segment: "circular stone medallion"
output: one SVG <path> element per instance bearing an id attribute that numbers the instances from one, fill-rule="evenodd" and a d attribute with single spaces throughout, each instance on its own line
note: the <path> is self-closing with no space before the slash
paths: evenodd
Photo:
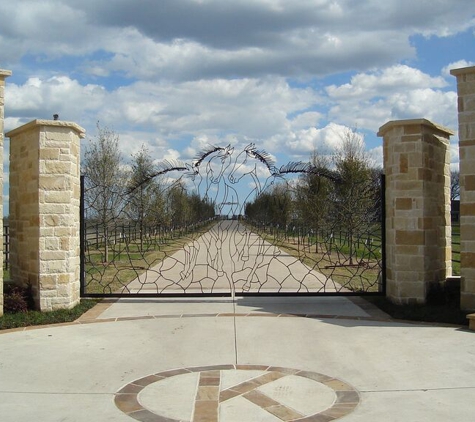
<path id="1" fill-rule="evenodd" d="M 170 422 L 186 421 L 191 422 L 238 422 L 255 421 L 270 422 L 289 421 L 312 422 L 337 419 L 346 415 L 353 411 L 359 402 L 359 395 L 350 385 L 336 378 L 313 372 L 287 368 L 258 365 L 220 365 L 213 366 L 185 368 L 157 373 L 131 382 L 116 393 L 115 402 L 118 408 L 129 416 L 139 421 Z"/>

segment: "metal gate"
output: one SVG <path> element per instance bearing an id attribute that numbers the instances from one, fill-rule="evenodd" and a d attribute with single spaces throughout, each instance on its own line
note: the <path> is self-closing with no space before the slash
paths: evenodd
<path id="1" fill-rule="evenodd" d="M 85 297 L 233 295 L 355 295 L 384 293 L 384 177 L 369 169 L 351 173 L 309 163 L 295 162 L 277 168 L 268 154 L 251 144 L 239 152 L 230 147 L 211 147 L 198 155 L 192 163 L 173 163 L 165 160 L 152 172 L 110 183 L 87 175 L 82 176 L 81 223 L 81 295 Z"/>

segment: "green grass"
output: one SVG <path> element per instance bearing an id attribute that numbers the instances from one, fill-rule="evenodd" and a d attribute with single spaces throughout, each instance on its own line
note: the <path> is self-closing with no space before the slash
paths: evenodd
<path id="1" fill-rule="evenodd" d="M 141 249 L 138 241 L 132 241 L 125 244 L 118 243 L 115 245 L 111 245 L 109 252 L 111 259 L 109 263 L 101 263 L 104 255 L 102 250 L 91 250 L 87 256 L 86 269 L 86 277 L 85 294 L 92 294 L 127 292 L 127 285 L 148 270 L 181 249 L 187 244 L 195 240 L 212 227 L 215 223 L 211 222 L 193 232 L 184 232 L 181 236 L 165 239 L 157 237 L 145 239 Z"/>
<path id="2" fill-rule="evenodd" d="M 14 313 L 6 313 L 0 317 L 0 330 L 32 326 L 54 324 L 74 321 L 87 311 L 96 305 L 99 301 L 87 299 L 89 300 L 83 300 L 75 307 L 71 309 L 63 309 L 50 312 L 31 311 Z"/>
<path id="3" fill-rule="evenodd" d="M 461 311 L 458 300 L 459 292 L 443 296 L 442 301 L 440 298 L 425 305 L 396 305 L 383 297 L 367 297 L 366 299 L 396 319 L 431 322 L 446 323 L 461 325 L 467 325 L 466 312 Z M 6 314 L 0 318 L 0 330 L 37 325 L 43 325 L 67 322 L 72 322 L 97 303 L 97 300 L 82 300 L 78 306 L 70 310 L 61 310 L 45 313 L 37 311 L 29 311 L 24 313 Z M 154 251 L 144 257 L 137 253 L 137 265 L 144 264 L 151 261 L 155 262 L 179 249 L 191 239 L 187 236 L 175 239 L 167 245 L 162 245 L 159 251 Z M 309 265 L 313 266 L 319 260 L 321 265 L 325 263 L 324 259 L 309 251 L 303 253 L 290 241 L 283 241 L 281 237 L 276 243 L 289 253 L 300 258 Z M 138 275 L 135 270 L 126 270 L 131 264 L 131 260 L 123 260 L 121 264 L 122 268 L 121 275 L 125 279 L 117 280 L 118 284 L 111 288 L 122 287 Z M 460 260 L 460 227 L 455 224 L 452 228 L 452 242 L 453 260 Z M 368 288 L 370 292 L 377 287 L 373 280 L 355 279 L 355 290 Z M 333 271 L 331 275 L 327 274 L 336 280 L 342 282 L 350 277 L 350 274 L 342 273 L 340 278 L 339 272 Z M 453 274 L 457 276 L 460 272 L 460 264 L 453 261 Z M 4 270 L 4 280 L 9 280 L 9 272 Z M 117 268 L 111 268 L 108 272 L 117 274 Z M 104 287 L 101 282 L 96 288 L 101 291 Z M 271 241 L 274 236 L 268 235 L 266 240 Z M 342 267 L 339 271 L 349 271 Z M 371 275 L 371 271 L 367 271 L 366 276 Z M 362 281 L 368 284 L 359 286 Z M 113 278 L 112 273 L 107 276 Z M 95 289 L 91 284 L 89 288 Z"/>
<path id="4" fill-rule="evenodd" d="M 332 282 L 336 282 L 345 289 L 355 292 L 379 292 L 380 261 L 380 242 L 374 242 L 370 249 L 365 247 L 354 248 L 353 265 L 349 265 L 349 247 L 335 238 L 330 251 L 328 242 L 319 242 L 318 250 L 314 239 L 305 237 L 305 243 L 294 238 L 285 236 L 281 233 L 264 232 L 257 230 L 256 232 L 265 240 L 293 256 L 309 267 L 323 274 L 327 279 L 328 286 L 332 286 Z M 249 230 L 256 230 L 251 224 L 245 223 Z M 356 262 L 362 262 L 362 265 L 357 265 Z"/>

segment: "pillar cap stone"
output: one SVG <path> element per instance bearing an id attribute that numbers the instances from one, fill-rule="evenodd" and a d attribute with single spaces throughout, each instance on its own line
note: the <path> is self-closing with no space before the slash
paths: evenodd
<path id="1" fill-rule="evenodd" d="M 59 127 L 68 128 L 72 129 L 77 132 L 80 138 L 84 138 L 85 134 L 85 129 L 73 122 L 64 121 L 56 120 L 46 120 L 36 119 L 5 134 L 5 136 L 10 138 L 15 136 L 25 131 L 31 130 L 37 127 L 46 127 L 44 126 L 53 127 Z"/>
<path id="2" fill-rule="evenodd" d="M 414 119 L 398 120 L 390 121 L 380 127 L 377 136 L 382 137 L 390 130 L 397 127 L 406 126 L 412 126 L 416 125 L 425 126 L 430 128 L 435 131 L 442 132 L 443 135 L 450 136 L 454 136 L 454 131 L 443 126 L 434 123 L 424 118 Z"/>
<path id="3" fill-rule="evenodd" d="M 3 69 L 0 69 L 0 78 L 4 78 L 8 77 L 12 75 L 12 71 Z"/>
<path id="4" fill-rule="evenodd" d="M 475 66 L 470 66 L 472 67 L 468 67 L 452 69 L 451 68 L 450 73 L 451 75 L 456 76 L 475 73 Z"/>

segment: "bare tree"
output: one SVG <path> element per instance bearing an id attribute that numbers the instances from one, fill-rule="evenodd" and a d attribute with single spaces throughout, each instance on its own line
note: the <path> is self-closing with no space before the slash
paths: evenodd
<path id="1" fill-rule="evenodd" d="M 451 184 L 450 197 L 451 201 L 457 200 L 460 199 L 460 175 L 459 170 L 452 170 L 451 173 Z"/>
<path id="2" fill-rule="evenodd" d="M 102 229 L 104 244 L 104 261 L 109 262 L 109 231 L 111 222 L 117 218 L 123 205 L 124 193 L 126 178 L 122 162 L 122 157 L 119 148 L 119 136 L 113 131 L 107 128 L 103 128 L 97 123 L 97 134 L 94 140 L 90 140 L 86 149 L 82 166 L 82 171 L 85 177 L 85 201 L 88 212 L 88 218 L 96 221 Z"/>
<path id="3" fill-rule="evenodd" d="M 356 237 L 361 233 L 367 231 L 368 223 L 374 220 L 374 199 L 372 193 L 373 184 L 371 175 L 372 171 L 369 158 L 365 150 L 364 139 L 355 129 L 348 128 L 346 132 L 343 134 L 342 145 L 334 157 L 334 164 L 342 182 L 336 184 L 336 196 L 334 204 L 334 215 L 337 216 L 337 223 L 346 230 L 349 247 L 349 264 L 353 265 L 353 257 L 356 251 L 354 248 Z"/>
<path id="4" fill-rule="evenodd" d="M 152 221 L 153 208 L 158 205 L 157 200 L 157 196 L 160 192 L 155 179 L 149 177 L 155 172 L 155 166 L 148 150 L 143 144 L 141 148 L 136 154 L 132 154 L 132 160 L 131 165 L 132 169 L 129 181 L 129 185 L 134 188 L 129 195 L 127 207 L 128 212 L 131 218 L 139 224 L 140 250 L 142 250 L 144 240 L 145 228 L 147 221 Z"/>
<path id="5" fill-rule="evenodd" d="M 330 207 L 330 194 L 333 189 L 333 182 L 323 175 L 329 172 L 330 165 L 330 161 L 328 157 L 322 155 L 318 155 L 316 151 L 314 151 L 311 158 L 311 163 L 314 170 L 313 172 L 304 173 L 300 178 L 296 191 L 296 207 L 302 220 L 309 224 L 315 231 L 317 238 L 319 231 L 327 220 Z M 316 242 L 316 252 L 318 252 L 318 242 Z"/>

